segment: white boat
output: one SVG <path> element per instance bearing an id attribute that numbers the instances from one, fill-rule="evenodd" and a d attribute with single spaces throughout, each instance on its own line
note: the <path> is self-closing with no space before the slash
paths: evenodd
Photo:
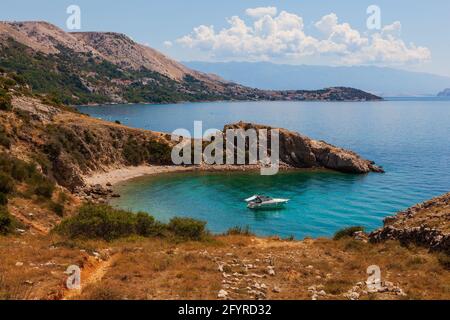
<path id="1" fill-rule="evenodd" d="M 276 209 L 281 208 L 291 200 L 287 199 L 276 199 L 265 196 L 259 195 L 255 195 L 245 200 L 246 201 L 248 205 L 246 206 L 250 209 Z"/>

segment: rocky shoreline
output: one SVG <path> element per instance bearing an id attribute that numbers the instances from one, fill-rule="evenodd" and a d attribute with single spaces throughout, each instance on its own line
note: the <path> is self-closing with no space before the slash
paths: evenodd
<path id="1" fill-rule="evenodd" d="M 395 216 L 384 219 L 384 227 L 374 232 L 369 235 L 369 240 L 374 243 L 390 240 L 397 240 L 404 244 L 414 244 L 426 247 L 434 251 L 441 251 L 450 255 L 450 192 L 444 195 L 417 205 L 399 213 Z"/>

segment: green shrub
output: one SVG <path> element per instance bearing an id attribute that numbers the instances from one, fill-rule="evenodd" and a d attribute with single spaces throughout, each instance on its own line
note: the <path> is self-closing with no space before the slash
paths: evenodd
<path id="1" fill-rule="evenodd" d="M 14 185 L 15 187 L 14 181 L 10 176 L 2 172 L 0 172 L 0 193 L 7 194 L 9 194 L 13 192 L 14 190 Z"/>
<path id="2" fill-rule="evenodd" d="M 78 215 L 64 220 L 55 230 L 59 233 L 65 235 L 71 238 L 86 238 L 103 239 L 109 241 L 123 237 L 132 236 L 130 235 L 136 234 L 136 215 L 127 211 L 115 209 L 107 205 L 86 204 L 80 208 Z"/>
<path id="3" fill-rule="evenodd" d="M 20 85 L 26 85 L 26 81 L 24 77 L 15 73 L 10 75 L 13 80 Z"/>
<path id="4" fill-rule="evenodd" d="M 188 218 L 173 218 L 168 225 L 158 222 L 151 216 L 146 213 L 142 212 L 136 214 L 132 212 L 113 208 L 108 205 L 100 204 L 85 204 L 79 210 L 78 215 L 64 219 L 54 230 L 58 234 L 74 239 L 80 238 L 89 239 L 102 239 L 108 241 L 131 236 L 156 237 L 168 237 L 172 236 L 186 240 L 202 240 L 207 234 L 204 222 Z"/>
<path id="5" fill-rule="evenodd" d="M 61 191 L 60 191 L 58 195 L 58 203 L 63 204 L 64 204 L 69 201 L 69 197 L 68 196 L 65 192 Z"/>
<path id="6" fill-rule="evenodd" d="M 11 97 L 8 95 L 2 95 L 4 96 L 0 96 L 0 110 L 5 111 L 10 111 L 12 110 L 12 106 Z"/>
<path id="7" fill-rule="evenodd" d="M 201 221 L 190 218 L 181 218 L 177 217 L 172 219 L 171 219 L 168 225 L 168 229 L 172 232 L 177 236 L 185 239 L 194 240 L 201 240 L 206 234 L 205 228 L 206 222 Z"/>
<path id="8" fill-rule="evenodd" d="M 3 127 L 4 126 L 0 126 L 0 145 L 8 149 L 10 148 L 11 144 L 11 142 L 8 136 Z"/>
<path id="9" fill-rule="evenodd" d="M 151 163 L 154 163 L 162 165 L 163 164 L 170 164 L 172 163 L 171 156 L 172 149 L 171 148 L 168 144 L 153 140 L 149 142 L 148 142 L 146 147 L 148 152 L 148 156 L 147 161 Z"/>
<path id="10" fill-rule="evenodd" d="M 49 209 L 55 213 L 60 217 L 63 217 L 64 215 L 64 210 L 65 208 L 63 204 L 51 201 L 49 205 Z"/>
<path id="11" fill-rule="evenodd" d="M 142 149 L 143 149 L 135 140 L 131 139 L 125 144 L 125 145 L 123 149 L 123 155 L 125 159 L 129 165 L 137 166 L 141 164 L 144 161 L 145 157 L 143 154 Z"/>
<path id="12" fill-rule="evenodd" d="M 348 237 L 353 237 L 353 235 L 357 232 L 364 232 L 365 230 L 365 228 L 360 226 L 357 226 L 353 227 L 345 228 L 335 233 L 333 240 L 339 240 Z"/>
<path id="13" fill-rule="evenodd" d="M 226 235 L 239 235 L 248 236 L 252 236 L 254 235 L 251 231 L 249 226 L 244 227 L 236 226 L 237 227 L 230 228 L 226 233 Z"/>
<path id="14" fill-rule="evenodd" d="M 10 140 L 4 133 L 0 132 L 0 145 L 8 149 L 9 149 L 11 145 L 11 141 Z"/>
<path id="15" fill-rule="evenodd" d="M 0 207 L 0 235 L 5 235 L 13 231 L 13 220 L 6 208 L 7 207 L 1 206 Z"/>
<path id="16" fill-rule="evenodd" d="M 136 233 L 141 236 L 148 237 L 156 236 L 160 236 L 164 235 L 166 229 L 165 225 L 155 220 L 154 217 L 144 212 L 139 212 L 136 216 Z"/>
<path id="17" fill-rule="evenodd" d="M 6 194 L 2 193 L 0 193 L 0 206 L 6 206 L 8 203 L 8 199 Z"/>
<path id="18" fill-rule="evenodd" d="M 37 175 L 37 171 L 35 166 L 34 164 L 30 164 L 20 160 L 18 161 L 14 161 L 12 165 L 11 171 L 11 175 L 15 180 L 20 181 L 20 182 L 25 181 L 31 178 L 35 175 Z"/>
<path id="19" fill-rule="evenodd" d="M 49 179 L 36 170 L 35 164 L 29 163 L 26 162 L 11 156 L 5 153 L 0 153 L 0 193 L 7 195 L 14 191 L 16 182 L 23 182 L 27 184 L 29 195 L 34 194 L 42 198 L 51 199 L 55 186 L 54 182 Z"/>
<path id="20" fill-rule="evenodd" d="M 52 197 L 55 187 L 55 183 L 45 178 L 38 178 L 33 189 L 34 194 L 40 197 L 47 198 L 45 199 L 49 199 Z"/>

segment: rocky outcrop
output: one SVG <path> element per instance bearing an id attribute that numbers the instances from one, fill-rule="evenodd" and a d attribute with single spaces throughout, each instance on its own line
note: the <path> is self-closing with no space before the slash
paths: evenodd
<path id="1" fill-rule="evenodd" d="M 370 242 L 379 242 L 389 240 L 398 240 L 405 244 L 410 243 L 427 247 L 433 250 L 442 251 L 450 255 L 450 193 L 417 205 L 399 213 L 395 216 L 386 218 L 384 222 L 385 226 L 369 235 Z"/>
<path id="2" fill-rule="evenodd" d="M 283 129 L 279 129 L 280 147 L 280 161 L 295 168 L 325 168 L 342 172 L 359 174 L 363 174 L 371 172 L 376 172 L 380 173 L 384 172 L 382 168 L 374 164 L 374 162 L 364 159 L 354 152 L 337 147 L 322 141 L 313 140 L 301 134 Z M 224 131 L 228 129 L 245 129 L 268 130 L 275 129 L 268 126 L 241 122 L 239 123 L 225 126 Z"/>

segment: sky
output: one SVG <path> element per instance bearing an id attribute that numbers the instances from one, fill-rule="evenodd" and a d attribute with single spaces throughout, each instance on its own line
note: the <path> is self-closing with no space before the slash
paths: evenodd
<path id="1" fill-rule="evenodd" d="M 285 0 L 281 1 L 251 0 L 232 0 L 222 1 L 200 0 L 166 0 L 162 1 L 146 0 L 111 1 L 101 0 L 84 0 L 47 0 L 33 1 L 15 0 L 1 6 L 0 20 L 12 21 L 45 20 L 69 31 L 66 22 L 70 15 L 66 12 L 69 5 L 77 5 L 80 9 L 81 31 L 111 31 L 125 33 L 136 41 L 153 47 L 180 61 L 265 61 L 277 63 L 329 65 L 368 65 L 385 66 L 432 73 L 450 76 L 450 0 L 413 1 L 399 0 Z M 374 5 L 379 8 L 380 18 L 367 13 L 367 8 Z"/>

